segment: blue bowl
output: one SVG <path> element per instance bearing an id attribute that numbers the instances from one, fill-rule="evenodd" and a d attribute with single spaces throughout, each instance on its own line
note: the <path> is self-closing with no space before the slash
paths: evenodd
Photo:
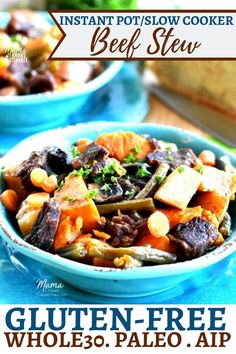
<path id="1" fill-rule="evenodd" d="M 93 100 L 89 100 L 93 94 L 100 90 L 104 86 L 108 84 L 116 75 L 120 70 L 123 65 L 123 61 L 109 61 L 105 63 L 105 69 L 99 76 L 79 86 L 78 88 L 68 89 L 56 92 L 43 93 L 9 97 L 0 97 L 0 132 L 9 133 L 22 133 L 26 135 L 49 129 L 67 125 L 69 124 L 69 117 L 80 110 L 85 104 L 93 108 Z M 0 28 L 5 27 L 9 20 L 9 14 L 6 12 L 2 12 L 0 18 Z M 48 13 L 44 12 L 39 12 L 49 23 L 53 24 L 51 18 Z M 90 111 L 88 107 L 86 111 Z"/>
<path id="2" fill-rule="evenodd" d="M 103 268 L 77 263 L 43 251 L 25 242 L 16 231 L 4 207 L 0 204 L 0 225 L 4 231 L 3 238 L 17 251 L 37 261 L 66 282 L 75 287 L 94 294 L 112 297 L 127 298 L 155 294 L 182 286 L 185 291 L 194 284 L 200 286 L 203 281 L 208 278 L 214 267 L 221 261 L 236 250 L 236 203 L 233 201 L 230 212 L 232 217 L 232 234 L 221 246 L 205 255 L 196 259 L 174 264 L 153 266 L 127 270 L 122 270 L 110 268 Z M 0 160 L 0 166 L 8 166 L 21 161 L 28 156 L 32 150 L 41 149 L 49 142 L 66 150 L 79 138 L 86 137 L 93 140 L 102 133 L 118 130 L 131 130 L 138 133 L 149 134 L 156 138 L 176 143 L 180 147 L 191 147 L 197 154 L 204 149 L 210 149 L 219 157 L 223 155 L 228 155 L 235 166 L 236 164 L 236 157 L 217 145 L 201 137 L 183 130 L 171 127 L 148 124 L 102 123 L 80 124 L 37 134 L 21 142 Z M 1 189 L 4 189 L 4 184 L 1 179 Z"/>
<path id="3" fill-rule="evenodd" d="M 106 63 L 107 67 L 105 69 L 99 76 L 81 85 L 77 88 L 45 93 L 33 94 L 21 96 L 5 97 L 0 97 L 0 131 L 7 133 L 20 133 L 29 134 L 69 124 L 68 123 L 68 118 L 74 113 L 80 110 L 85 105 L 93 106 L 93 102 L 90 99 L 94 93 L 98 92 L 101 88 L 109 83 L 116 75 L 120 70 L 123 64 L 122 61 L 111 62 Z"/>

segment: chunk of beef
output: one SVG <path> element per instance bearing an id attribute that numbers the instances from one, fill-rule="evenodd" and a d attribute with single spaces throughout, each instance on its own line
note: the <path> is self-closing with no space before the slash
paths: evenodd
<path id="1" fill-rule="evenodd" d="M 11 62 L 10 64 L 7 72 L 1 80 L 0 86 L 3 87 L 14 86 L 20 94 L 22 94 L 27 93 L 26 82 L 26 75 L 29 73 L 30 69 L 30 64 L 27 62 Z"/>
<path id="2" fill-rule="evenodd" d="M 30 71 L 30 66 L 29 62 L 20 62 L 14 61 L 10 63 L 9 67 L 9 71 L 13 74 L 14 74 L 17 80 L 18 78 L 21 82 L 21 79 L 24 75 Z"/>
<path id="3" fill-rule="evenodd" d="M 121 165 L 127 170 L 127 174 L 130 175 L 136 175 L 137 171 L 141 168 L 149 169 L 152 167 L 146 163 L 140 162 L 135 162 L 133 163 L 125 163 Z"/>
<path id="4" fill-rule="evenodd" d="M 31 183 L 30 176 L 31 171 L 35 168 L 41 168 L 45 170 L 49 174 L 53 173 L 58 174 L 66 174 L 72 171 L 72 167 L 67 154 L 62 150 L 54 146 L 47 147 L 41 151 L 36 151 L 32 152 L 28 159 L 23 161 L 18 167 L 14 173 L 14 176 L 21 177 L 22 183 L 25 191 L 29 193 L 35 191 L 36 187 Z"/>
<path id="5" fill-rule="evenodd" d="M 35 186 L 31 183 L 30 176 L 31 171 L 35 168 L 42 168 L 46 170 L 47 172 L 51 172 L 50 168 L 47 165 L 47 155 L 45 151 L 36 151 L 32 152 L 29 158 L 21 163 L 16 170 L 14 174 L 14 176 L 19 177 L 21 177 L 22 184 L 26 192 L 31 192 L 35 190 Z"/>
<path id="6" fill-rule="evenodd" d="M 196 156 L 191 149 L 183 148 L 185 149 L 179 149 L 177 152 L 173 151 L 166 151 L 160 150 L 158 149 L 153 152 L 148 154 L 147 157 L 147 162 L 151 165 L 157 167 L 160 163 L 164 162 L 169 164 L 170 168 L 170 172 L 174 170 L 181 165 L 184 164 L 190 167 L 194 167 L 196 164 L 197 158 Z"/>
<path id="7" fill-rule="evenodd" d="M 115 202 L 121 200 L 123 195 L 123 191 L 121 187 L 118 183 L 114 183 L 110 184 L 106 184 L 102 186 L 99 190 L 98 194 L 92 199 L 97 203 L 108 203 Z"/>
<path id="8" fill-rule="evenodd" d="M 136 185 L 129 180 L 124 178 L 120 178 L 119 181 L 119 183 L 123 191 L 123 199 L 133 199 L 136 194 L 140 191 L 140 187 L 137 185 Z"/>
<path id="9" fill-rule="evenodd" d="M 206 220 L 200 217 L 194 217 L 189 222 L 185 223 L 181 223 L 177 225 L 171 230 L 169 235 L 170 239 L 179 245 L 182 251 L 185 258 L 188 259 L 195 258 L 203 255 L 208 248 L 214 243 L 218 236 L 218 230 L 213 224 Z"/>
<path id="10" fill-rule="evenodd" d="M 7 87 L 11 84 L 7 78 L 1 76 L 0 79 L 0 90 L 1 90 Z"/>
<path id="11" fill-rule="evenodd" d="M 138 235 L 140 236 L 147 235 L 149 232 L 148 226 L 147 224 L 148 220 L 147 216 L 146 218 L 144 218 L 138 221 L 137 224 Z"/>
<path id="12" fill-rule="evenodd" d="M 25 240 L 32 245 L 46 251 L 49 251 L 53 243 L 57 229 L 60 217 L 60 211 L 57 202 L 53 199 L 49 202 L 45 202 L 33 226 L 32 230 L 30 234 L 26 236 Z"/>
<path id="13" fill-rule="evenodd" d="M 114 247 L 126 247 L 131 245 L 136 237 L 138 232 L 135 221 L 130 217 L 127 215 L 123 215 L 119 216 L 115 216 L 111 218 L 113 219 L 107 221 L 106 225 L 105 230 L 111 237 L 108 241 L 109 244 Z"/>
<path id="14" fill-rule="evenodd" d="M 108 157 L 109 153 L 105 148 L 95 143 L 91 143 L 87 148 L 83 154 L 82 154 L 77 158 L 72 161 L 72 165 L 74 169 L 79 169 L 85 166 L 86 165 L 91 166 L 95 161 L 99 161 L 103 160 Z"/>
<path id="15" fill-rule="evenodd" d="M 55 146 L 50 146 L 45 149 L 47 158 L 47 163 L 55 174 L 57 174 L 68 173 L 72 171 L 72 165 L 70 160 L 69 157 L 66 152 Z"/>
<path id="16" fill-rule="evenodd" d="M 138 178 L 134 176 L 130 176 L 130 178 L 129 179 L 132 184 L 136 185 L 139 189 L 140 190 L 144 188 L 147 183 L 148 182 L 143 179 L 139 178 Z"/>
<path id="17" fill-rule="evenodd" d="M 54 91 L 56 87 L 56 82 L 54 77 L 53 74 L 48 71 L 44 71 L 46 72 L 34 72 L 31 76 L 27 81 L 27 85 L 28 93 L 33 94 L 47 92 Z"/>
<path id="18" fill-rule="evenodd" d="M 154 151 L 156 149 L 161 149 L 161 146 L 158 140 L 157 139 L 152 137 L 148 134 L 140 134 L 140 136 L 147 140 L 148 141 L 149 141 Z"/>
<path id="19" fill-rule="evenodd" d="M 45 32 L 49 30 L 50 26 L 49 24 L 43 17 L 32 11 L 26 10 L 18 10 L 13 12 L 12 12 L 10 20 L 6 28 L 6 33 L 10 35 L 21 34 L 31 38 L 35 38 L 40 36 Z"/>
<path id="20" fill-rule="evenodd" d="M 99 219 L 97 223 L 96 230 L 103 231 L 105 230 L 106 223 L 106 219 L 103 217 L 99 218 Z"/>
<path id="21" fill-rule="evenodd" d="M 102 160 L 100 161 L 99 161 L 96 163 L 92 165 L 92 170 L 90 175 L 92 179 L 94 178 L 102 171 L 106 164 L 106 160 Z"/>
<path id="22" fill-rule="evenodd" d="M 34 30 L 34 28 L 32 24 L 28 22 L 26 22 L 24 17 L 18 14 L 13 14 L 6 28 L 6 33 L 8 33 L 10 35 L 21 34 L 31 38 L 32 34 L 32 30 Z"/>

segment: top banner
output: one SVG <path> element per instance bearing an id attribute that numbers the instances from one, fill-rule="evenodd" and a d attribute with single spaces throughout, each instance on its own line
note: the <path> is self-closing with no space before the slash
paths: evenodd
<path id="1" fill-rule="evenodd" d="M 52 11 L 50 14 L 62 33 L 62 38 L 48 59 L 79 60 L 93 60 L 97 59 L 104 60 L 150 60 L 187 59 L 191 60 L 208 59 L 236 60 L 236 46 L 234 45 L 236 36 L 236 11 L 189 11 L 172 11 L 107 11 L 103 11 Z"/>

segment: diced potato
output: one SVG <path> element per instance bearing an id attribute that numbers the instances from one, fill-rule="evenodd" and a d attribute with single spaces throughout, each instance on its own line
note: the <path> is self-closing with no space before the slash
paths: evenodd
<path id="1" fill-rule="evenodd" d="M 202 177 L 202 181 L 198 189 L 200 191 L 210 191 L 219 190 L 228 192 L 229 190 L 232 178 L 230 174 L 226 172 L 210 166 L 204 166 L 201 171 Z"/>
<path id="2" fill-rule="evenodd" d="M 49 201 L 50 197 L 49 193 L 43 192 L 38 192 L 40 193 L 36 193 L 30 194 L 26 199 L 27 204 L 28 202 L 29 207 L 36 208 L 42 208 L 44 202 Z"/>
<path id="3" fill-rule="evenodd" d="M 180 209 L 185 209 L 189 203 L 191 199 L 196 192 L 201 182 L 202 178 L 201 174 L 189 167 L 185 165 L 181 165 L 170 174 L 161 185 L 155 194 L 154 198 L 166 204 L 176 207 Z"/>
<path id="4" fill-rule="evenodd" d="M 40 211 L 40 208 L 36 208 L 28 211 L 20 218 L 18 220 L 18 224 L 21 232 L 23 236 L 25 236 L 30 233 L 35 222 L 37 218 Z"/>
<path id="5" fill-rule="evenodd" d="M 18 222 L 19 227 L 21 231 L 22 235 L 26 236 L 32 229 L 34 222 L 35 222 L 40 211 L 40 207 L 34 208 L 36 207 L 32 207 L 28 204 L 27 200 L 24 200 L 21 205 L 19 209 L 17 215 L 16 213 L 16 218 Z"/>
<path id="6" fill-rule="evenodd" d="M 17 213 L 16 218 L 18 222 L 18 224 L 22 234 L 23 235 L 25 236 L 31 232 L 33 225 L 36 220 L 39 213 L 44 203 L 44 202 L 49 201 L 50 197 L 48 193 L 33 193 L 35 194 L 30 194 L 22 203 Z"/>

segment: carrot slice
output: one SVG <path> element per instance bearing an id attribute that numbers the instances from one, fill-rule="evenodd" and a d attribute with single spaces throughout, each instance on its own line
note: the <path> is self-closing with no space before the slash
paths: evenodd
<path id="1" fill-rule="evenodd" d="M 134 158 L 141 159 L 145 159 L 147 154 L 152 151 L 153 151 L 153 147 L 152 147 L 150 142 L 139 135 L 133 132 L 116 131 L 118 132 L 106 133 L 101 135 L 97 138 L 96 143 L 103 146 L 108 150 L 111 157 L 115 157 L 117 160 L 122 161 L 127 158 L 130 153 L 132 154 Z"/>
<path id="2" fill-rule="evenodd" d="M 158 237 L 153 236 L 150 234 L 146 234 L 137 239 L 137 240 L 134 245 L 137 246 L 142 246 L 149 245 L 154 248 L 167 252 L 174 254 L 178 253 L 177 252 L 177 248 L 175 244 L 171 243 L 171 242 L 168 236 L 165 235 L 161 237 L 156 238 Z"/>

